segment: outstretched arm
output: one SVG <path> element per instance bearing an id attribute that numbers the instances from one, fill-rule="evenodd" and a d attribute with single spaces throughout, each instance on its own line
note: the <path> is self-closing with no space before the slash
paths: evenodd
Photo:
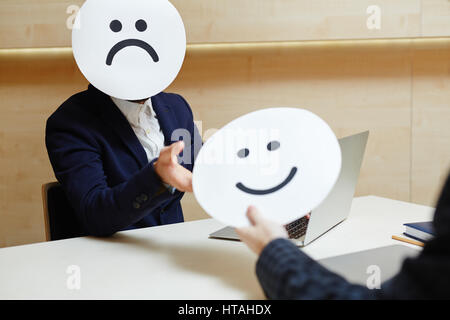
<path id="1" fill-rule="evenodd" d="M 92 235 L 101 236 L 108 236 L 137 222 L 154 210 L 173 199 L 181 197 L 183 191 L 191 189 L 191 172 L 172 161 L 176 158 L 176 152 L 182 151 L 183 143 L 177 143 L 165 148 L 161 153 L 160 159 L 152 161 L 135 174 L 131 179 L 113 187 L 108 187 L 106 174 L 103 169 L 101 150 L 94 139 L 86 134 L 74 131 L 69 127 L 63 127 L 48 121 L 46 140 L 49 156 L 57 178 L 61 183 L 72 206 L 86 232 Z M 168 183 L 180 190 L 172 194 L 164 187 L 163 182 Z"/>
<path id="2" fill-rule="evenodd" d="M 375 292 L 361 286 L 350 284 L 343 278 L 331 272 L 306 255 L 288 240 L 286 230 L 281 226 L 277 225 L 266 219 L 253 207 L 249 207 L 247 213 L 251 226 L 244 228 L 240 228 L 236 230 L 240 237 L 259 257 L 256 267 L 256 272 L 260 283 L 267 297 L 271 299 L 366 299 L 375 298 Z"/>

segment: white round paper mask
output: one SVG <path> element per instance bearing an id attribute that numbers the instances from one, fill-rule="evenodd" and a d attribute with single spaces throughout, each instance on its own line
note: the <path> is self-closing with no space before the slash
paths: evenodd
<path id="1" fill-rule="evenodd" d="M 193 188 L 196 199 L 208 214 L 225 224 L 236 227 L 247 226 L 249 223 L 245 212 L 250 204 L 256 206 L 265 217 L 280 224 L 287 224 L 307 214 L 324 200 L 336 182 L 341 169 L 341 150 L 336 137 L 328 125 L 320 118 L 307 110 L 290 108 L 273 108 L 253 112 L 234 120 L 218 131 L 204 144 L 197 157 L 193 174 Z"/>
<path id="2" fill-rule="evenodd" d="M 168 87 L 176 77 L 182 65 L 185 56 L 186 46 L 186 36 L 183 22 L 176 8 L 168 0 L 87 0 L 81 8 L 77 16 L 72 33 L 72 46 L 75 59 L 81 71 L 89 82 L 104 93 L 120 99 L 133 100 L 138 100 L 151 97 L 159 93 Z"/>

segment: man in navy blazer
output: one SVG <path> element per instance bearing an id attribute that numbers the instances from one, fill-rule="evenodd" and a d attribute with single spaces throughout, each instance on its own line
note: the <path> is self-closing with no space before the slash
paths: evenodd
<path id="1" fill-rule="evenodd" d="M 110 96 L 89 85 L 89 89 L 71 97 L 58 108 L 47 121 L 46 132 L 46 144 L 49 156 L 56 178 L 60 182 L 73 209 L 85 233 L 98 236 L 107 236 L 121 230 L 175 223 L 184 221 L 180 201 L 184 191 L 191 191 L 191 174 L 195 156 L 201 145 L 201 140 L 194 124 L 192 111 L 187 103 L 179 94 L 160 93 L 150 98 L 152 106 L 164 137 L 164 147 L 159 157 L 149 161 L 143 147 L 123 113 L 115 104 Z M 179 164 L 177 158 L 178 153 L 184 161 Z M 181 138 L 185 141 L 171 144 Z"/>

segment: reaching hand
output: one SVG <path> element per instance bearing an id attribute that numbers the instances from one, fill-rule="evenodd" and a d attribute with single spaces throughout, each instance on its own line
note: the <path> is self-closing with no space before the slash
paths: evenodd
<path id="1" fill-rule="evenodd" d="M 265 219 L 255 207 L 250 206 L 247 211 L 247 216 L 251 224 L 252 225 L 248 227 L 236 228 L 236 232 L 240 237 L 243 242 L 253 251 L 258 255 L 259 255 L 266 245 L 271 241 L 278 238 L 289 238 L 286 229 L 282 226 L 276 224 L 269 220 Z"/>
<path id="2" fill-rule="evenodd" d="M 178 154 L 184 149 L 184 141 L 179 141 L 167 147 L 164 147 L 161 151 L 158 160 L 154 163 L 154 167 L 156 172 L 164 183 L 168 184 L 172 186 L 178 190 L 182 192 L 192 192 L 192 173 L 188 170 L 179 164 L 177 158 Z"/>

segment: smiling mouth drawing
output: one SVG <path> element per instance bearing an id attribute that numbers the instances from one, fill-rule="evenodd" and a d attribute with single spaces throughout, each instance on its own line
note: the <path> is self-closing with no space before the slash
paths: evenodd
<path id="1" fill-rule="evenodd" d="M 281 183 L 273 188 L 261 190 L 252 189 L 245 186 L 241 183 L 237 183 L 236 186 L 239 189 L 244 192 L 255 195 L 262 195 L 269 194 L 275 192 L 279 190 L 285 186 L 292 180 L 295 175 L 297 171 L 297 167 L 293 167 L 290 172 L 287 178 Z"/>
<path id="2" fill-rule="evenodd" d="M 134 46 L 139 47 L 145 50 L 152 58 L 154 62 L 158 62 L 159 61 L 159 57 L 158 55 L 151 45 L 150 46 L 147 42 L 137 39 L 128 39 L 120 42 L 113 46 L 109 52 L 107 57 L 106 64 L 109 66 L 111 66 L 114 56 L 121 50 L 127 47 Z"/>

